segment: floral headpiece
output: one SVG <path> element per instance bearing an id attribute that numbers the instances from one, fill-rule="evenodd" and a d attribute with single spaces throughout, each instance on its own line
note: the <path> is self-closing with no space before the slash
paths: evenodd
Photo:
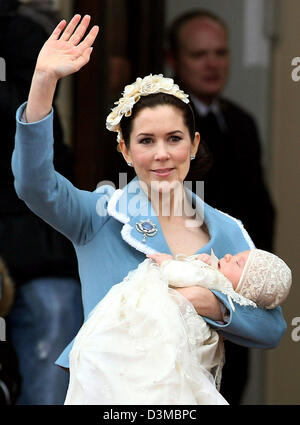
<path id="1" fill-rule="evenodd" d="M 172 78 L 165 78 L 162 74 L 156 75 L 151 74 L 143 78 L 137 78 L 133 84 L 125 86 L 122 96 L 115 104 L 117 105 L 108 116 L 106 120 L 106 127 L 107 129 L 118 133 L 117 138 L 118 144 L 122 138 L 120 123 L 123 116 L 128 117 L 131 115 L 132 109 L 142 96 L 158 93 L 163 93 L 170 94 L 180 99 L 185 103 L 189 103 L 188 95 L 184 93 L 174 81 Z"/>

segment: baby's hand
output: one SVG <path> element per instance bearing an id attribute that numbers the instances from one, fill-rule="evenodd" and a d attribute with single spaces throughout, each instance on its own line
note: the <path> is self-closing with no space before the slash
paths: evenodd
<path id="1" fill-rule="evenodd" d="M 147 257 L 152 259 L 153 260 L 158 264 L 160 265 L 165 261 L 169 260 L 173 260 L 174 259 L 172 255 L 167 254 L 163 253 L 156 253 L 154 254 L 148 254 L 146 255 Z"/>
<path id="2" fill-rule="evenodd" d="M 197 260 L 200 260 L 204 262 L 209 265 L 211 265 L 211 256 L 208 254 L 203 253 L 205 254 L 200 254 L 197 256 Z"/>

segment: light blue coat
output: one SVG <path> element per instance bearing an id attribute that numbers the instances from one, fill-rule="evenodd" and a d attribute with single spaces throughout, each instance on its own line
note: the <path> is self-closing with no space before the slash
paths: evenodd
<path id="1" fill-rule="evenodd" d="M 147 197 L 141 189 L 137 177 L 123 189 L 114 190 L 110 185 L 102 186 L 93 192 L 84 191 L 76 188 L 67 180 L 55 171 L 53 165 L 53 136 L 52 132 L 53 112 L 37 123 L 23 123 L 20 118 L 24 109 L 24 104 L 17 110 L 17 128 L 15 146 L 12 162 L 16 192 L 35 213 L 71 240 L 76 251 L 82 287 L 82 296 L 85 320 L 90 312 L 114 284 L 121 282 L 128 272 L 138 266 L 145 258 L 146 253 L 160 252 L 171 253 L 163 234 L 157 217 Z M 223 325 L 206 318 L 205 320 L 229 340 L 244 346 L 260 348 L 273 348 L 277 346 L 286 328 L 280 307 L 270 310 L 235 304 L 234 312 L 225 294 L 213 291 L 218 298 L 225 304 L 230 313 L 229 321 Z M 211 247 L 219 258 L 228 253 L 234 254 L 253 247 L 251 239 L 239 221 L 205 204 L 192 191 L 186 194 L 195 201 L 197 212 L 204 210 L 204 219 L 210 235 L 210 242 L 197 253 L 210 253 Z M 143 236 L 137 229 L 136 224 L 149 218 L 156 226 L 159 232 L 153 237 L 148 236 L 145 243 L 142 242 Z M 68 368 L 68 357 L 72 341 L 62 353 L 56 363 Z"/>

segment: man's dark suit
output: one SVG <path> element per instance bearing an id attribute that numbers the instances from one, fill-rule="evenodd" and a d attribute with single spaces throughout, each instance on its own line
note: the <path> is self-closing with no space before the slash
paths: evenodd
<path id="1" fill-rule="evenodd" d="M 264 181 L 261 163 L 261 147 L 256 125 L 252 117 L 237 105 L 225 99 L 220 99 L 220 109 L 225 125 L 226 131 L 222 131 L 215 118 L 211 116 L 206 119 L 200 116 L 196 111 L 194 106 L 196 129 L 212 154 L 213 163 L 211 168 L 204 176 L 204 200 L 210 205 L 236 218 L 241 220 L 257 248 L 272 251 L 272 247 L 274 227 L 274 208 Z M 225 341 L 226 361 L 223 372 L 221 392 L 230 404 L 239 404 L 247 380 L 249 356 L 249 349 Z M 193 160 L 191 168 L 186 180 L 190 181 L 203 180 Z"/>

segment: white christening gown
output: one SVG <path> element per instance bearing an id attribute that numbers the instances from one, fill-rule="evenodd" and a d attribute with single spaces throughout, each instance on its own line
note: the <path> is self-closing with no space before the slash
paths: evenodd
<path id="1" fill-rule="evenodd" d="M 70 355 L 70 379 L 65 404 L 81 404 L 107 405 L 111 404 L 196 405 L 229 404 L 218 391 L 224 359 L 224 350 L 223 343 L 216 331 L 210 328 L 186 298 L 170 286 L 177 287 L 200 285 L 213 289 L 220 290 L 239 303 L 246 305 L 253 303 L 235 293 L 230 282 L 212 266 L 191 257 L 167 261 L 159 266 L 149 259 L 145 260 L 120 283 L 113 286 L 107 294 L 94 308 L 76 336 Z"/>

